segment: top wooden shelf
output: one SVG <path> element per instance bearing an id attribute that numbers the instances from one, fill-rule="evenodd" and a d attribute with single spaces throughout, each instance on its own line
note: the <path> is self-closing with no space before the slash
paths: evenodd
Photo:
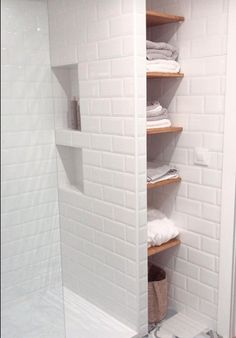
<path id="1" fill-rule="evenodd" d="M 178 16 L 164 13 L 153 11 L 147 11 L 146 14 L 146 21 L 147 27 L 151 27 L 153 26 L 166 24 L 171 23 L 175 23 L 184 21 L 184 17 L 182 16 Z"/>

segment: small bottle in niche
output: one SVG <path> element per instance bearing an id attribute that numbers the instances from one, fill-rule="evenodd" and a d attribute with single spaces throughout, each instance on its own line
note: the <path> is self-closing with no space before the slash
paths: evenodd
<path id="1" fill-rule="evenodd" d="M 70 129 L 74 129 L 77 130 L 78 128 L 77 110 L 78 102 L 76 96 L 75 98 L 74 96 L 70 103 L 70 107 L 68 117 L 68 126 Z"/>
<path id="2" fill-rule="evenodd" d="M 77 103 L 77 128 L 80 132 L 81 130 L 81 122 L 80 107 L 80 103 L 78 98 Z"/>

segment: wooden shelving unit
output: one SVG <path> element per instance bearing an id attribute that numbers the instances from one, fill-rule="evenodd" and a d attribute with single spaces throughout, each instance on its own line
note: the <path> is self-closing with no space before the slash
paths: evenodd
<path id="1" fill-rule="evenodd" d="M 172 184 L 176 184 L 181 182 L 181 177 L 175 177 L 177 178 L 172 178 L 161 181 L 154 183 L 147 183 L 147 187 L 148 191 L 150 189 L 154 189 L 164 186 Z"/>
<path id="2" fill-rule="evenodd" d="M 151 135 L 167 133 L 175 133 L 182 132 L 183 128 L 181 127 L 177 127 L 171 126 L 173 127 L 157 128 L 153 128 L 147 129 L 147 135 Z"/>
<path id="3" fill-rule="evenodd" d="M 148 248 L 148 256 L 152 256 L 159 253 L 163 252 L 167 250 L 175 247 L 181 244 L 181 241 L 178 239 L 173 239 L 165 243 L 160 246 L 157 246 Z"/>
<path id="4" fill-rule="evenodd" d="M 147 72 L 147 78 L 149 79 L 166 78 L 182 78 L 184 77 L 184 73 L 178 72 L 180 73 L 176 73 L 160 72 Z"/>
<path id="5" fill-rule="evenodd" d="M 147 27 L 166 24 L 171 23 L 176 23 L 184 21 L 184 17 L 182 16 L 178 16 L 165 13 L 158 12 L 154 11 L 147 11 L 146 16 L 146 21 Z"/>
<path id="6" fill-rule="evenodd" d="M 160 12 L 156 11 L 146 11 L 146 24 L 147 28 L 160 25 L 172 23 L 179 23 L 184 21 L 184 17 Z M 156 254 L 160 253 L 172 248 L 177 247 L 181 243 L 179 239 L 175 238 L 165 243 L 160 246 L 152 247 L 148 249 L 148 256 L 152 256 Z M 148 79 L 155 79 L 170 78 L 174 79 L 183 78 L 184 74 L 180 72 L 179 73 L 159 72 L 155 72 L 147 71 L 146 75 Z M 166 133 L 177 133 L 182 132 L 183 128 L 179 127 L 172 126 L 165 128 L 155 128 L 147 129 L 147 135 L 154 135 Z M 147 183 L 147 190 L 159 188 L 167 185 L 181 183 L 181 177 L 177 177 L 168 179 L 155 183 Z"/>

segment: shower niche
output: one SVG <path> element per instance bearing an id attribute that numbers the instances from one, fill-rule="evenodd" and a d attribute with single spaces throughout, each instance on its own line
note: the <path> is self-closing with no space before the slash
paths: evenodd
<path id="1" fill-rule="evenodd" d="M 59 184 L 60 188 L 66 188 L 78 192 L 83 192 L 83 148 L 89 146 L 89 135 L 85 133 L 81 132 L 81 125 L 79 99 L 79 89 L 78 68 L 78 64 L 69 65 L 53 67 L 53 90 L 55 118 L 55 141 L 57 148 L 58 176 Z"/>
<path id="2" fill-rule="evenodd" d="M 53 84 L 53 93 L 55 109 L 55 129 L 57 130 L 66 129 L 70 130 L 81 131 L 80 107 L 79 100 L 78 70 L 78 63 L 73 65 L 69 65 L 56 67 L 53 67 L 53 75 L 54 79 Z"/>
<path id="3" fill-rule="evenodd" d="M 77 148 L 57 145 L 58 153 L 58 174 L 59 184 L 60 188 L 69 188 L 75 191 L 80 192 L 84 192 L 83 185 L 83 162 L 82 160 L 83 152 L 81 148 Z"/>

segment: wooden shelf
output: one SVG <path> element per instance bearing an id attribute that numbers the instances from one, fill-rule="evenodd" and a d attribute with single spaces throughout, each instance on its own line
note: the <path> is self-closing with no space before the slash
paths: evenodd
<path id="1" fill-rule="evenodd" d="M 175 133 L 182 132 L 183 128 L 181 127 L 167 127 L 163 128 L 155 128 L 147 129 L 147 134 L 150 135 L 166 133 Z"/>
<path id="2" fill-rule="evenodd" d="M 172 178 L 161 181 L 154 183 L 147 183 L 147 189 L 153 189 L 161 187 L 167 185 L 172 184 L 176 184 L 180 182 L 181 182 L 181 177 L 176 177 L 178 178 Z"/>
<path id="3" fill-rule="evenodd" d="M 152 256 L 154 255 L 175 247 L 181 244 L 181 241 L 178 239 L 173 239 L 165 243 L 160 246 L 157 246 L 148 248 L 148 256 Z"/>
<path id="4" fill-rule="evenodd" d="M 146 16 L 146 21 L 147 27 L 166 24 L 171 23 L 175 23 L 184 21 L 184 17 L 182 16 L 178 16 L 164 13 L 152 11 L 147 11 Z"/>
<path id="5" fill-rule="evenodd" d="M 180 73 L 176 73 L 160 72 L 147 72 L 147 77 L 148 79 L 163 78 L 183 78 L 184 76 L 184 74 L 179 72 Z"/>

